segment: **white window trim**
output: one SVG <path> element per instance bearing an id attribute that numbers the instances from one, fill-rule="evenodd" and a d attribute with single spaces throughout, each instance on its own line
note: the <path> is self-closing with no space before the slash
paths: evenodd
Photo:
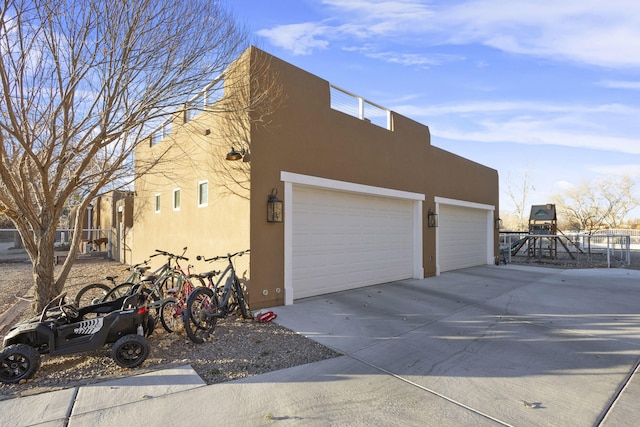
<path id="1" fill-rule="evenodd" d="M 173 191 L 172 196 L 173 194 L 172 202 L 174 211 L 179 211 L 181 206 L 181 192 L 180 188 L 175 188 Z M 178 194 L 178 203 L 176 207 L 176 204 L 176 194 Z"/>
<path id="2" fill-rule="evenodd" d="M 208 179 L 203 181 L 199 181 L 197 185 L 197 187 L 198 207 L 204 207 L 208 206 Z M 201 185 L 204 185 L 202 184 L 207 184 L 207 201 L 204 203 L 201 202 Z"/>
<path id="3" fill-rule="evenodd" d="M 154 196 L 154 212 L 156 213 L 160 213 L 161 201 L 161 195 L 160 193 L 156 193 Z"/>

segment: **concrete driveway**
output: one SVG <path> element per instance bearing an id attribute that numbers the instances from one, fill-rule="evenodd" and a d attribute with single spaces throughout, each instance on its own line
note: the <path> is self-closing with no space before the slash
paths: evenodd
<path id="1" fill-rule="evenodd" d="M 446 273 L 436 278 L 399 282 L 308 299 L 279 310 L 279 323 L 335 349 L 379 372 L 380 377 L 390 376 L 415 389 L 416 412 L 401 415 L 416 425 L 475 425 L 479 423 L 538 426 L 640 425 L 638 362 L 640 358 L 640 272 L 627 270 L 565 270 L 511 266 L 492 267 L 486 266 Z M 371 412 L 384 414 L 385 402 L 391 407 L 398 399 L 391 393 L 372 406 Z M 419 406 L 432 406 L 433 410 L 421 411 Z"/>
<path id="2" fill-rule="evenodd" d="M 566 270 L 510 266 L 479 266 L 427 279 L 396 282 L 297 301 L 294 305 L 274 308 L 278 323 L 342 352 L 343 356 L 228 383 L 194 388 L 160 396 L 144 388 L 147 399 L 134 399 L 143 390 L 134 386 L 120 388 L 121 402 L 137 402 L 72 412 L 68 426 L 97 425 L 121 426 L 139 420 L 149 424 L 175 422 L 193 426 L 229 425 L 248 426 L 479 426 L 507 425 L 518 426 L 640 426 L 638 363 L 640 359 L 640 270 Z"/>

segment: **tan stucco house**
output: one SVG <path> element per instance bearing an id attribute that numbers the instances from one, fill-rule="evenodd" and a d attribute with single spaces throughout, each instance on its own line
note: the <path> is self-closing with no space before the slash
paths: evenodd
<path id="1" fill-rule="evenodd" d="M 498 173 L 494 170 L 431 145 L 428 127 L 333 86 L 328 82 L 255 48 L 249 48 L 216 85 L 224 85 L 224 97 L 207 99 L 210 87 L 192 101 L 199 108 L 180 112 L 156 130 L 135 154 L 139 165 L 162 154 L 170 160 L 136 183 L 132 253 L 134 261 L 147 258 L 156 249 L 180 252 L 185 246 L 196 271 L 224 268 L 224 264 L 208 265 L 195 260 L 196 254 L 209 257 L 251 248 L 250 257 L 237 258 L 239 274 L 246 285 L 252 309 L 294 303 L 296 299 L 363 286 L 411 278 L 422 278 L 461 268 L 494 263 L 497 252 Z M 231 114 L 227 108 L 217 108 L 233 97 L 257 97 L 261 89 L 272 84 L 279 100 L 270 105 L 268 111 L 250 108 Z M 271 195 L 283 202 L 282 222 L 268 222 L 266 206 Z M 225 160 L 232 147 L 238 153 L 236 161 Z"/>

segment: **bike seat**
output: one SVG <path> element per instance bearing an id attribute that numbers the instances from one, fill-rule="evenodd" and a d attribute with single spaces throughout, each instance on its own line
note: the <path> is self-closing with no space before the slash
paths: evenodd
<path id="1" fill-rule="evenodd" d="M 157 277 L 153 275 L 149 275 L 141 278 L 140 281 L 145 282 L 155 282 L 157 279 Z"/>
<path id="2" fill-rule="evenodd" d="M 212 271 L 204 273 L 200 273 L 199 276 L 200 278 L 205 279 L 211 278 L 221 273 L 220 272 L 215 270 L 213 271 Z"/>

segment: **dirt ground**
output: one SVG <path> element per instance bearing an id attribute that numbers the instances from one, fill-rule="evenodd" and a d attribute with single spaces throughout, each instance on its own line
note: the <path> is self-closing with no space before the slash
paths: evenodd
<path id="1" fill-rule="evenodd" d="M 264 323 L 232 316 L 219 321 L 212 339 L 202 344 L 193 344 L 183 331 L 168 333 L 158 324 L 149 339 L 151 354 L 140 368 L 122 369 L 109 357 L 109 348 L 89 353 L 57 357 L 43 356 L 41 367 L 30 380 L 20 384 L 0 384 L 0 400 L 29 395 L 138 374 L 160 369 L 190 364 L 207 384 L 213 384 L 304 364 L 337 356 L 334 351 L 272 322 Z M 0 317 L 11 311 L 18 301 L 32 299 L 32 273 L 30 263 L 0 263 Z M 114 261 L 98 258 L 81 260 L 74 265 L 65 288 L 69 295 L 73 295 L 86 284 L 105 281 L 105 276 L 117 276 L 124 280 L 127 276 L 123 265 Z M 19 314 L 18 320 L 30 315 L 28 310 Z M 7 325 L 0 333 L 4 335 L 11 325 Z"/>
<path id="2" fill-rule="evenodd" d="M 235 317 L 230 317 L 219 322 L 212 340 L 203 344 L 193 344 L 183 332 L 168 334 L 159 324 L 150 338 L 151 354 L 141 367 L 129 370 L 120 368 L 110 359 L 108 349 L 91 353 L 58 357 L 43 356 L 41 367 L 32 379 L 17 385 L 0 384 L 0 400 L 55 390 L 137 374 L 163 368 L 190 364 L 209 385 L 338 356 L 336 352 L 274 323 L 260 323 Z M 30 263 L 20 262 L 0 262 L 0 318 L 9 314 L 19 301 L 29 301 L 33 296 L 32 289 L 33 281 Z M 88 283 L 105 282 L 105 276 L 117 276 L 123 281 L 128 275 L 123 264 L 102 258 L 79 259 L 73 267 L 65 287 L 69 295 L 73 295 Z M 524 255 L 513 256 L 509 262 L 516 264 L 560 268 L 607 268 L 608 263 L 606 253 L 594 254 L 572 258 L 560 250 L 556 259 L 528 257 Z M 608 260 L 612 268 L 627 268 L 640 269 L 640 251 L 632 251 L 630 264 L 619 254 L 613 254 Z M 28 310 L 18 313 L 17 321 L 33 313 Z M 0 331 L 0 336 L 5 334 L 13 322 Z"/>

